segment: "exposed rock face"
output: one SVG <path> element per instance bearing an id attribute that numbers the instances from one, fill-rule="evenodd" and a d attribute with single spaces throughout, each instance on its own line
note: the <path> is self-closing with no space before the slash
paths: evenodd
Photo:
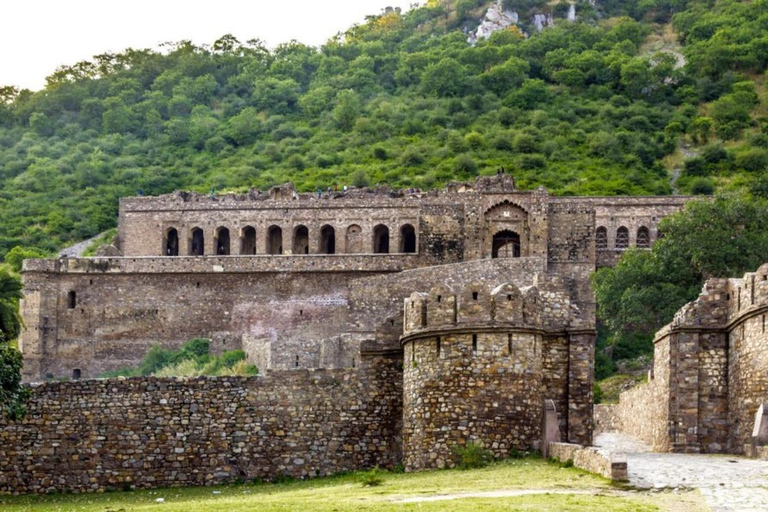
<path id="1" fill-rule="evenodd" d="M 490 7 L 486 13 L 479 27 L 473 32 L 469 34 L 468 40 L 472 45 L 479 40 L 489 38 L 495 32 L 506 28 L 518 22 L 520 18 L 516 12 L 504 8 L 502 4 L 502 0 L 497 0 L 497 2 Z"/>
<path id="2" fill-rule="evenodd" d="M 538 32 L 540 32 L 546 27 L 554 27 L 554 20 L 552 14 L 535 14 L 532 19 L 532 23 Z M 574 17 L 575 15 L 575 9 L 574 11 Z"/>

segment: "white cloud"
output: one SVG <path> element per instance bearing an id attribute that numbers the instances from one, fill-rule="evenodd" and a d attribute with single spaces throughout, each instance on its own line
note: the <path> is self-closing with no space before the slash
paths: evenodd
<path id="1" fill-rule="evenodd" d="M 134 0 L 128 3 L 105 0 L 6 0 L 0 8 L 4 26 L 0 33 L 0 85 L 14 85 L 34 89 L 42 88 L 45 78 L 61 65 L 74 63 L 108 51 L 119 52 L 127 48 L 153 48 L 163 42 L 188 39 L 197 44 L 212 43 L 222 35 L 230 33 L 242 41 L 254 38 L 262 39 L 270 46 L 296 39 L 306 44 L 319 45 L 338 32 L 364 20 L 366 15 L 380 13 L 385 6 L 407 8 L 414 0 L 296 0 L 279 2 L 272 0 L 221 0 L 204 2 L 197 0 Z"/>

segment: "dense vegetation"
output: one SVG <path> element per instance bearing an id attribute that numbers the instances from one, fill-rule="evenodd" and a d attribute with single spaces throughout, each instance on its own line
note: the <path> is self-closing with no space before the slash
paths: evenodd
<path id="1" fill-rule="evenodd" d="M 754 271 L 767 260 L 768 250 L 768 203 L 764 200 L 750 200 L 734 197 L 688 203 L 684 211 L 663 220 L 660 227 L 665 236 L 654 245 L 651 251 L 632 250 L 625 253 L 615 268 L 600 269 L 593 277 L 598 305 L 598 315 L 607 331 L 600 338 L 596 363 L 597 379 L 607 376 L 615 370 L 615 361 L 629 359 L 652 352 L 652 337 L 657 330 L 672 320 L 676 311 L 686 303 L 697 297 L 705 280 L 712 277 L 741 277 L 745 272 Z"/>
<path id="2" fill-rule="evenodd" d="M 244 352 L 240 350 L 227 351 L 218 356 L 210 354 L 210 342 L 206 339 L 193 339 L 177 350 L 166 349 L 158 345 L 151 347 L 138 367 L 122 369 L 103 375 L 108 378 L 122 376 L 126 377 L 143 376 L 172 377 L 220 376 L 229 375 L 237 375 L 242 376 L 255 375 L 259 372 L 256 367 L 246 362 Z"/>
<path id="3" fill-rule="evenodd" d="M 471 47 L 463 30 L 475 28 L 490 2 L 473 0 L 431 1 L 404 14 L 385 12 L 315 48 L 292 42 L 268 50 L 258 39 L 242 43 L 228 35 L 205 47 L 183 41 L 157 50 L 129 50 L 62 67 L 49 76 L 42 92 L 20 91 L 12 86 L 0 87 L 0 257 L 16 245 L 48 251 L 114 227 L 119 196 L 160 193 L 183 187 L 200 191 L 263 188 L 289 180 L 305 191 L 335 183 L 430 187 L 507 167 L 523 188 L 544 185 L 556 194 L 667 194 L 673 191 L 669 170 L 683 167 L 676 185 L 683 192 L 709 193 L 718 188 L 736 188 L 768 196 L 768 139 L 761 98 L 768 51 L 768 1 L 665 0 L 578 2 L 576 24 L 564 20 L 569 4 L 529 0 L 506 0 L 520 15 L 521 23 Z M 556 26 L 537 33 L 530 22 L 533 13 L 550 11 L 555 15 Z M 676 52 L 684 53 L 688 65 L 678 68 Z"/>

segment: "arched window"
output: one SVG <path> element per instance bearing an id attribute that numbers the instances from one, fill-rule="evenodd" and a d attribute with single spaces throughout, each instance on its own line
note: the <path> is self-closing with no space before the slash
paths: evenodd
<path id="1" fill-rule="evenodd" d="M 69 291 L 67 297 L 67 303 L 68 309 L 75 309 L 77 302 L 76 292 L 74 291 Z"/>
<path id="2" fill-rule="evenodd" d="M 204 256 L 204 231 L 200 228 L 194 228 L 191 233 L 190 246 L 189 254 L 192 256 Z"/>
<path id="3" fill-rule="evenodd" d="M 169 228 L 166 233 L 163 255 L 168 256 L 179 256 L 179 238 L 177 229 L 173 228 Z"/>
<path id="4" fill-rule="evenodd" d="M 308 228 L 303 225 L 299 225 L 294 229 L 293 248 L 293 255 L 309 254 L 309 235 Z"/>
<path id="5" fill-rule="evenodd" d="M 521 256 L 520 237 L 517 233 L 509 230 L 503 230 L 493 236 L 492 249 L 492 258 L 507 258 L 511 257 L 518 258 Z"/>
<path id="6" fill-rule="evenodd" d="M 230 235 L 229 228 L 221 227 L 216 230 L 215 244 L 216 250 L 216 255 L 230 255 Z"/>
<path id="7" fill-rule="evenodd" d="M 409 224 L 406 224 L 401 227 L 400 234 L 400 253 L 416 253 L 416 237 L 415 230 L 413 226 Z"/>
<path id="8" fill-rule="evenodd" d="M 355 254 L 364 252 L 362 233 L 362 229 L 359 225 L 353 224 L 348 227 L 346 231 L 345 252 L 349 254 Z"/>
<path id="9" fill-rule="evenodd" d="M 388 227 L 380 224 L 374 227 L 373 234 L 373 252 L 378 254 L 382 254 L 389 253 L 389 243 L 390 239 Z"/>
<path id="10" fill-rule="evenodd" d="M 255 228 L 251 226 L 248 226 L 242 229 L 240 255 L 256 255 L 256 232 Z"/>
<path id="11" fill-rule="evenodd" d="M 283 244 L 282 229 L 278 226 L 272 226 L 268 228 L 267 235 L 267 253 L 273 255 L 279 255 L 283 254 Z"/>
<path id="12" fill-rule="evenodd" d="M 597 228 L 596 233 L 595 239 L 596 249 L 599 250 L 604 250 L 608 248 L 608 236 L 606 227 L 601 226 Z"/>
<path id="13" fill-rule="evenodd" d="M 650 248 L 650 236 L 649 231 L 647 227 L 642 226 L 638 228 L 637 235 L 636 246 L 639 248 Z"/>
<path id="14" fill-rule="evenodd" d="M 331 225 L 326 225 L 321 228 L 320 235 L 320 253 L 325 254 L 336 254 L 336 243 L 335 230 Z"/>
<path id="15" fill-rule="evenodd" d="M 616 236 L 616 240 L 615 247 L 618 249 L 625 249 L 629 247 L 629 233 L 628 228 L 623 226 L 618 228 Z"/>

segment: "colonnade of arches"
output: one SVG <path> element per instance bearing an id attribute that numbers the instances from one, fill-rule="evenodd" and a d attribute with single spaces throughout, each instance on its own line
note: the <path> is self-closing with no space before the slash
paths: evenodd
<path id="1" fill-rule="evenodd" d="M 613 249 L 627 249 L 630 245 L 630 233 L 628 227 L 622 226 L 616 229 Z M 650 248 L 651 244 L 650 235 L 650 230 L 644 226 L 640 226 L 637 230 L 636 234 L 635 245 L 638 248 Z M 601 226 L 596 229 L 595 241 L 597 250 L 605 250 L 609 249 L 608 231 L 606 227 Z"/>
<path id="2" fill-rule="evenodd" d="M 394 252 L 391 247 L 390 228 L 384 224 L 375 225 L 367 242 L 360 225 L 355 224 L 349 225 L 343 233 L 337 233 L 337 229 L 329 224 L 323 225 L 315 234 L 305 225 L 301 224 L 294 227 L 289 241 L 292 245 L 290 254 L 297 255 L 310 254 L 313 246 L 310 242 L 312 236 L 318 236 L 316 254 L 335 254 L 339 253 L 354 254 L 365 253 L 384 254 L 395 252 L 408 254 L 417 252 L 417 240 L 415 228 L 410 224 L 404 224 L 399 229 L 399 245 Z M 258 253 L 257 229 L 251 225 L 241 229 L 239 236 L 233 239 L 230 229 L 226 227 L 219 227 L 214 230 L 213 251 L 212 255 L 218 256 L 237 255 L 254 255 Z M 195 227 L 190 230 L 186 248 L 182 247 L 178 228 L 172 227 L 165 230 L 163 242 L 163 255 L 168 256 L 206 256 L 205 232 L 201 227 Z M 271 224 L 265 231 L 265 253 L 272 255 L 286 254 L 283 227 Z"/>

